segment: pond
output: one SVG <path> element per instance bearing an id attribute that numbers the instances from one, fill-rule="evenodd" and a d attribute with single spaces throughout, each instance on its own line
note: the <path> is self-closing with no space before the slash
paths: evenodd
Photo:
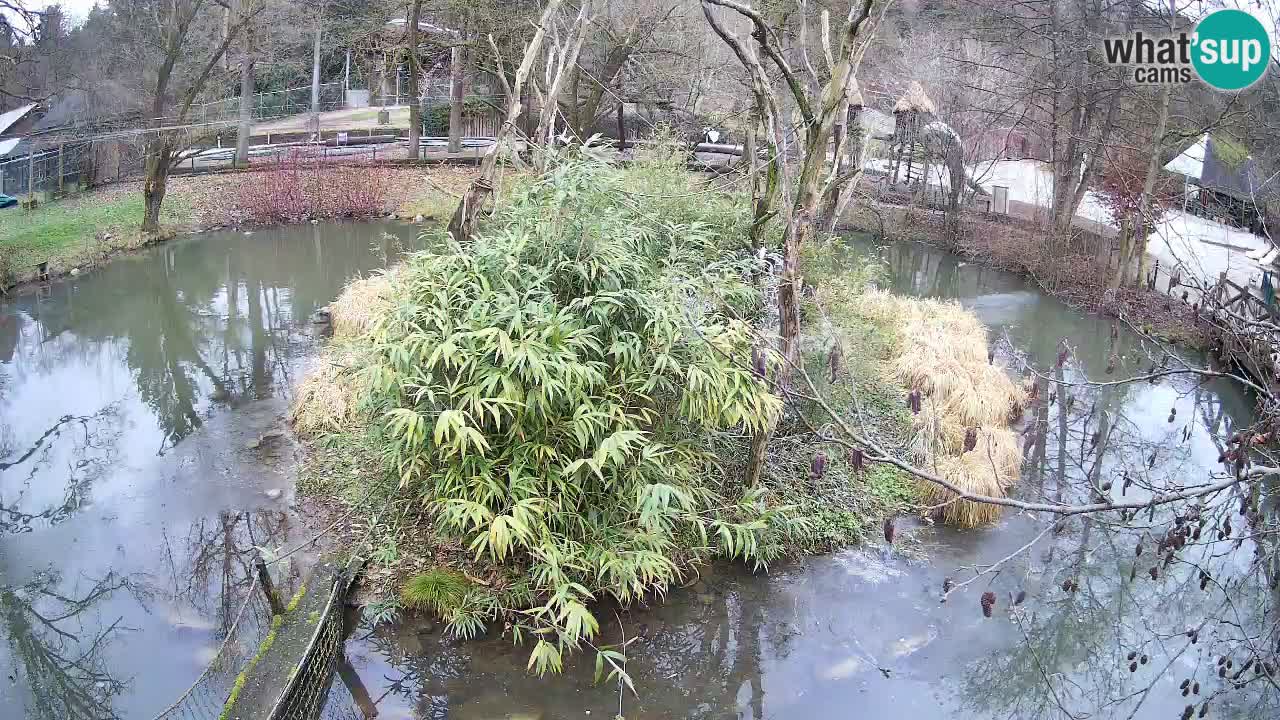
<path id="1" fill-rule="evenodd" d="M 30 718 L 120 718 L 150 720 L 192 684 L 224 637 L 250 579 L 255 548 L 291 545 L 303 534 L 292 490 L 298 448 L 282 428 L 290 388 L 321 335 L 310 315 L 334 298 L 349 277 L 390 263 L 415 232 L 400 225 L 322 225 L 194 237 L 117 260 L 98 271 L 0 305 L 0 615 L 0 704 Z M 323 716 L 350 719 L 374 703 L 380 718 L 625 718 L 1064 717 L 1064 708 L 1078 716 L 1168 718 L 1183 712 L 1179 680 L 1196 671 L 1206 697 L 1217 687 L 1202 658 L 1216 643 L 1212 629 L 1190 652 L 1174 640 L 1220 598 L 1195 593 L 1191 571 L 1153 582 L 1135 569 L 1132 532 L 1094 521 L 1067 522 L 991 576 L 939 602 L 943 578 L 968 579 L 975 565 L 995 563 L 1043 533 L 1044 519 L 1008 513 L 997 526 L 961 533 L 902 520 L 894 549 L 873 538 L 866 546 L 776 566 L 757 574 L 735 566 L 712 568 L 652 606 L 610 613 L 600 641 L 627 644 L 635 693 L 593 681 L 593 657 L 572 657 L 561 676 L 539 680 L 526 674 L 527 652 L 495 634 L 475 642 L 459 643 L 428 618 L 354 630 Z M 1225 436 L 1250 420 L 1251 399 L 1226 382 L 1167 381 L 1075 390 L 1071 399 L 1027 414 L 1028 460 L 1019 494 L 1070 499 L 1082 475 L 1174 477 L 1215 470 Z M 849 258 L 881 257 L 888 285 L 900 293 L 960 299 L 1000 337 L 997 362 L 1051 369 L 1064 336 L 1075 346 L 1067 376 L 1122 377 L 1147 370 L 1142 339 L 1100 318 L 1082 316 L 1008 274 L 962 263 L 946 253 L 910 243 L 881 249 L 857 240 Z M 224 667 L 181 716 L 215 718 L 237 667 Z M 1243 693 L 1215 701 L 1240 717 L 1273 717 L 1274 706 Z M 1001 597 L 993 619 L 982 618 L 977 599 L 989 587 Z M 296 586 L 304 557 L 285 573 L 285 592 Z M 1011 614 L 1010 597 L 1024 589 L 1029 598 Z M 1079 592 L 1061 591 L 1064 578 L 1078 579 Z M 1130 673 L 1129 652 L 1148 658 Z M 1216 563 L 1246 567 L 1228 554 Z"/>
<path id="2" fill-rule="evenodd" d="M 283 421 L 290 388 L 321 332 L 311 313 L 332 300 L 350 276 L 386 265 L 417 232 L 404 225 L 311 225 L 250 233 L 216 233 L 185 239 L 115 260 L 100 270 L 17 295 L 0 305 L 0 653 L 0 705 L 6 718 L 151 718 L 190 685 L 216 651 L 249 580 L 255 546 L 278 547 L 298 533 L 292 493 L 296 449 Z M 204 698 L 215 718 L 224 696 Z M 287 574 L 287 592 L 297 580 L 297 564 Z"/>
<path id="3" fill-rule="evenodd" d="M 962 581 L 980 564 L 991 564 L 1013 553 L 1046 529 L 1043 519 L 1009 513 L 994 527 L 962 532 L 903 521 L 898 530 L 911 538 L 891 551 L 876 537 L 866 546 L 781 565 L 757 575 L 738 567 L 715 567 L 650 607 L 603 614 L 601 643 L 629 643 L 627 668 L 636 692 L 594 681 L 594 654 L 569 659 L 562 676 L 540 679 L 526 674 L 527 651 L 498 636 L 465 643 L 453 640 L 436 621 L 414 617 L 395 625 L 359 628 L 347 645 L 347 654 L 383 718 L 715 718 L 1057 718 L 1066 716 L 1173 718 L 1191 701 L 1211 695 L 1218 679 L 1202 656 L 1216 645 L 1209 631 L 1189 653 L 1173 640 L 1205 615 L 1206 594 L 1190 593 L 1176 566 L 1159 584 L 1147 578 L 1147 561 L 1134 579 L 1133 538 L 1098 521 L 1065 523 L 998 574 L 939 603 L 944 578 Z M 1033 436 L 1020 495 L 1071 500 L 1073 481 L 1094 468 L 1105 477 L 1142 473 L 1147 480 L 1213 470 L 1231 428 L 1250 421 L 1251 400 L 1227 382 L 1174 381 L 1079 390 L 1073 400 L 1043 407 L 1022 424 Z M 1079 314 L 1012 275 L 964 263 L 951 255 L 916 243 L 877 248 L 865 240 L 851 240 L 850 263 L 871 255 L 885 264 L 884 284 L 901 294 L 957 299 L 980 317 L 999 341 L 998 363 L 1028 362 L 1043 370 L 1053 367 L 1062 337 L 1075 346 L 1067 377 L 1121 378 L 1148 370 L 1142 340 L 1122 327 L 1112 342 L 1110 320 Z M 1221 699 L 1215 716 L 1274 717 L 1274 705 Z M 329 716 L 350 717 L 353 700 L 340 688 L 330 696 Z M 1001 598 L 994 618 L 983 618 L 978 599 L 989 588 Z M 1178 685 L 1196 671 L 1201 695 L 1184 699 Z M 1104 413 L 1108 430 L 1095 447 L 1088 443 Z M 1006 608 L 1020 590 L 1029 596 L 1013 615 Z M 1059 587 L 1065 578 L 1075 578 L 1081 589 L 1068 594 Z M 1113 353 L 1119 357 L 1111 376 L 1105 370 Z"/>

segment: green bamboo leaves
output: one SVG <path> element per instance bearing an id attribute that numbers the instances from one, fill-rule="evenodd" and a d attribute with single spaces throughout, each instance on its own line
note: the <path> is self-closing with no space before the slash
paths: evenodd
<path id="1" fill-rule="evenodd" d="M 454 246 L 412 257 L 402 275 L 401 293 L 374 331 L 376 367 L 366 370 L 382 407 L 385 435 L 403 481 L 435 512 L 439 529 L 459 536 L 477 559 L 526 566 L 534 607 L 521 612 L 513 630 L 538 637 L 528 665 L 536 673 L 560 671 L 563 653 L 594 637 L 599 627 L 588 605 L 605 593 L 625 603 L 668 586 L 680 576 L 681 565 L 716 554 L 767 561 L 765 535 L 791 522 L 786 509 L 770 508 L 761 495 L 743 494 L 738 477 L 727 477 L 711 448 L 710 437 L 725 430 L 751 431 L 777 412 L 780 401 L 749 369 L 752 334 L 739 318 L 761 304 L 756 290 L 743 283 L 754 261 L 740 248 L 745 218 L 733 205 L 712 199 L 655 201 L 641 210 L 625 193 L 635 189 L 662 196 L 690 180 L 676 165 L 622 170 L 579 159 L 521 190 L 466 248 Z M 474 632 L 479 614 L 500 611 L 490 605 L 453 613 L 462 630 Z"/>

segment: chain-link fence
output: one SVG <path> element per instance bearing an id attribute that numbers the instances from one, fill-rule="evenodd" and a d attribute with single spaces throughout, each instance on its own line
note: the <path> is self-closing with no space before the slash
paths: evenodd
<path id="1" fill-rule="evenodd" d="M 92 182 L 93 154 L 92 144 L 88 142 L 59 144 L 51 147 L 33 148 L 22 154 L 7 156 L 0 161 L 0 194 L 17 195 L 40 195 L 50 199 L 78 192 Z"/>
<path id="2" fill-rule="evenodd" d="M 271 92 L 254 94 L 252 114 L 255 120 L 259 120 L 283 117 L 312 111 L 311 97 L 312 87 L 307 85 Z M 240 108 L 240 97 L 234 97 L 194 106 L 191 117 L 195 122 L 229 122 L 239 118 Z M 342 83 L 332 82 L 320 85 L 320 111 L 325 112 L 344 108 L 344 93 Z"/>
<path id="3" fill-rule="evenodd" d="M 315 622 L 315 629 L 301 659 L 290 675 L 289 680 L 266 720 L 316 720 L 325 706 L 338 659 L 342 652 L 345 637 L 344 614 L 347 594 L 351 581 L 350 573 L 341 571 L 333 582 L 325 608 Z"/>
<path id="4" fill-rule="evenodd" d="M 194 682 L 167 707 L 158 713 L 153 720 L 214 720 L 220 716 L 235 685 L 235 678 L 252 660 L 272 627 L 272 612 L 256 576 L 250 576 L 239 607 L 225 633 L 214 657 Z"/>

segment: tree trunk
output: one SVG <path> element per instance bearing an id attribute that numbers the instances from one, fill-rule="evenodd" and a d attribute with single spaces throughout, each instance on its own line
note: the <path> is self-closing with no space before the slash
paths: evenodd
<path id="1" fill-rule="evenodd" d="M 465 68 L 465 50 L 461 45 L 452 47 L 450 63 L 450 75 L 451 89 L 449 122 L 448 153 L 461 153 L 462 123 L 464 96 Z"/>
<path id="2" fill-rule="evenodd" d="M 1139 268 L 1135 283 L 1139 284 L 1144 281 L 1147 273 L 1148 260 L 1146 251 L 1151 203 L 1151 197 L 1160 171 L 1164 137 L 1169 114 L 1170 98 L 1169 86 L 1165 85 L 1160 91 L 1160 97 L 1149 160 L 1136 218 L 1133 222 L 1135 239 L 1134 243 L 1138 257 Z"/>
<path id="3" fill-rule="evenodd" d="M 844 151 L 840 160 L 842 165 L 834 176 L 834 181 L 827 191 L 823 204 L 818 228 L 827 232 L 834 232 L 856 192 L 864 173 L 866 142 L 866 135 L 860 118 L 863 108 L 861 102 L 851 102 L 847 111 L 845 130 Z"/>
<path id="4" fill-rule="evenodd" d="M 145 170 L 145 177 L 143 190 L 144 200 L 144 217 L 141 229 L 143 233 L 154 235 L 160 232 L 160 216 L 162 205 L 166 192 L 173 151 L 172 139 L 168 133 L 164 133 L 154 141 L 154 146 L 148 148 Z"/>
<path id="5" fill-rule="evenodd" d="M 235 158 L 234 162 L 235 166 L 247 166 L 249 162 L 248 151 L 252 127 L 255 80 L 255 62 L 252 32 L 245 30 L 244 55 L 241 60 L 240 101 Z"/>
<path id="6" fill-rule="evenodd" d="M 606 87 L 612 84 L 616 78 L 620 81 L 624 69 L 645 29 L 642 25 L 642 18 L 638 17 L 635 24 L 610 49 L 598 74 L 590 79 L 592 87 L 587 93 L 585 99 L 580 93 L 580 76 L 584 73 L 580 70 L 575 71 L 570 92 L 572 105 L 569 116 L 575 132 L 582 138 L 589 138 L 606 95 Z"/>
<path id="7" fill-rule="evenodd" d="M 379 78 L 379 92 L 382 104 L 385 108 L 388 99 L 393 95 L 392 88 L 392 71 L 390 59 L 384 51 L 377 61 L 377 71 Z"/>
<path id="8" fill-rule="evenodd" d="M 413 0 L 410 12 L 408 34 L 409 66 L 408 91 L 410 102 L 409 112 L 408 157 L 412 160 L 419 160 L 420 152 L 421 118 L 421 101 L 419 90 L 418 29 L 422 0 Z"/>
<path id="9" fill-rule="evenodd" d="M 1108 287 L 1114 289 L 1126 284 L 1127 275 L 1132 264 L 1133 240 L 1133 234 L 1131 230 L 1132 218 L 1126 217 L 1122 219 L 1119 231 L 1119 239 L 1120 243 L 1118 263 L 1108 282 Z"/>
<path id="10" fill-rule="evenodd" d="M 313 57 L 311 95 L 311 130 L 315 135 L 315 139 L 319 141 L 320 125 L 320 67 L 322 31 L 323 25 L 319 17 L 316 24 L 313 51 Z"/>
<path id="11" fill-rule="evenodd" d="M 621 74 L 618 79 L 618 101 L 616 115 L 618 139 L 619 143 L 619 151 L 626 151 L 626 144 L 625 107 L 623 81 Z"/>
<path id="12" fill-rule="evenodd" d="M 776 206 L 779 200 L 781 185 L 777 165 L 771 161 L 766 165 L 763 175 L 760 171 L 757 150 L 761 117 L 758 109 L 751 114 L 751 126 L 744 149 L 748 163 L 749 183 L 752 194 L 753 217 L 749 232 L 749 243 L 753 252 L 757 252 L 765 246 L 766 231 L 769 223 L 777 213 Z M 778 149 L 768 140 L 769 136 L 766 132 L 765 139 L 766 152 L 772 155 Z"/>
<path id="13" fill-rule="evenodd" d="M 802 279 L 800 275 L 800 251 L 812 238 L 815 218 L 822 196 L 820 188 L 821 172 L 826 163 L 825 141 L 827 134 L 815 128 L 810 131 L 816 136 L 807 143 L 803 168 L 798 183 L 794 209 L 784 235 L 784 266 L 779 288 L 779 301 L 781 344 L 780 349 L 785 361 L 780 377 L 784 387 L 789 383 L 791 371 L 799 362 L 800 310 L 800 298 Z"/>
<path id="14" fill-rule="evenodd" d="M 569 97 L 568 106 L 568 121 L 574 132 L 580 137 L 584 138 L 589 137 L 589 129 L 585 127 L 581 117 L 580 82 L 582 71 L 575 65 L 570 70 L 569 86 L 566 91 Z M 606 82 L 611 81 L 601 79 Z"/>
<path id="15" fill-rule="evenodd" d="M 833 230 L 836 223 L 835 216 L 842 185 L 841 176 L 845 173 L 848 164 L 847 149 L 847 133 L 851 106 L 846 98 L 837 112 L 837 117 L 832 134 L 832 143 L 834 158 L 833 177 L 824 194 L 818 223 L 820 228 L 829 232 Z"/>
<path id="16" fill-rule="evenodd" d="M 509 86 L 500 67 L 498 75 L 503 84 L 508 106 L 504 122 L 496 134 L 494 146 L 482 161 L 479 175 L 470 185 L 450 221 L 447 231 L 455 241 L 462 243 L 469 242 L 474 236 L 480 218 L 488 212 L 494 190 L 493 183 L 499 154 L 508 138 L 512 134 L 523 111 L 522 92 L 544 40 L 546 28 L 563 0 L 548 0 L 536 30 L 525 50 L 522 61 L 515 74 L 514 83 Z M 490 35 L 490 42 L 496 58 L 497 50 Z"/>
<path id="17" fill-rule="evenodd" d="M 822 170 L 826 163 L 826 140 L 830 135 L 830 125 L 810 128 L 793 211 L 789 217 L 783 240 L 783 270 L 779 280 L 778 297 L 781 365 L 778 369 L 775 382 L 777 390 L 785 397 L 789 389 L 794 369 L 802 363 L 800 348 L 800 298 L 803 280 L 800 274 L 800 251 L 812 238 L 817 210 L 822 199 L 820 184 Z M 767 459 L 767 448 L 778 421 L 775 417 L 765 428 L 757 432 L 753 438 L 746 479 L 748 486 L 755 487 L 760 482 Z M 777 167 L 775 163 L 770 163 L 770 171 Z"/>

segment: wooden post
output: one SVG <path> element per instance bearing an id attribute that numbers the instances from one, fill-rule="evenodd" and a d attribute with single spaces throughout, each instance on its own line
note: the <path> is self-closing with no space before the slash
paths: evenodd
<path id="1" fill-rule="evenodd" d="M 34 200 L 35 157 L 34 144 L 29 151 L 28 166 L 28 189 L 28 200 Z"/>
<path id="2" fill-rule="evenodd" d="M 259 553 L 255 559 L 255 564 L 258 578 L 268 602 L 270 608 L 273 615 L 283 615 L 285 610 L 279 596 L 276 591 L 265 562 Z"/>
<path id="3" fill-rule="evenodd" d="M 64 193 L 64 179 L 65 175 L 64 170 L 64 150 L 65 144 L 61 142 L 58 147 L 58 193 L 61 197 Z"/>
<path id="4" fill-rule="evenodd" d="M 625 151 L 626 147 L 625 118 L 625 102 L 623 92 L 623 87 L 622 72 L 620 71 L 618 75 L 618 97 L 617 124 L 619 144 L 619 152 Z"/>

